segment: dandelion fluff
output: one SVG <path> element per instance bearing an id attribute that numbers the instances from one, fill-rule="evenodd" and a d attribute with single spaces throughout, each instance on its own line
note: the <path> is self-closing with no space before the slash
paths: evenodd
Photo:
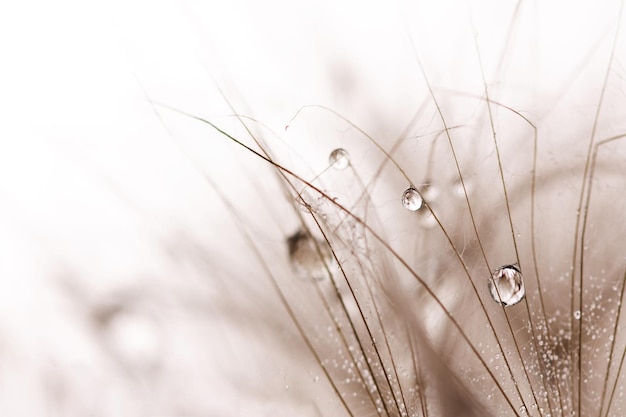
<path id="1" fill-rule="evenodd" d="M 621 3 L 449 2 L 368 3 L 208 2 L 112 4 L 99 11 L 73 7 L 81 19 L 48 27 L 54 19 L 33 22 L 33 33 L 46 33 L 39 43 L 31 40 L 28 26 L 7 25 L 28 51 L 55 51 L 47 66 L 28 60 L 37 55 L 12 53 L 29 83 L 6 73 L 7 108 L 21 110 L 6 123 L 0 167 L 4 293 L 0 329 L 6 336 L 2 352 L 11 388 L 0 393 L 0 411 L 7 415 L 79 415 L 472 416 L 623 416 L 623 363 L 626 330 L 621 316 L 625 271 L 626 109 L 623 89 L 625 40 Z M 524 274 L 525 297 L 507 307 L 493 301 L 488 282 L 501 265 L 517 265 Z M 422 204 L 416 212 L 403 209 L 400 197 L 411 183 L 422 193 Z M 329 169 L 329 154 L 343 148 L 351 155 L 344 170 Z M 305 251 L 294 258 L 293 236 L 307 236 Z M 24 107 L 29 86 L 42 98 Z M 29 23 L 27 8 L 16 12 Z M 313 280 L 299 277 L 314 268 Z"/>

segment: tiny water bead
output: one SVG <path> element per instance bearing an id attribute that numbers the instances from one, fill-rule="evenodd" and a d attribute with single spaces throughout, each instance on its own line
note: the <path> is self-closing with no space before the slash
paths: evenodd
<path id="1" fill-rule="evenodd" d="M 423 205 L 423 201 L 419 193 L 415 188 L 411 186 L 405 190 L 402 196 L 402 204 L 407 210 L 412 211 L 416 211 L 420 209 Z"/>
<path id="2" fill-rule="evenodd" d="M 523 281 L 523 277 L 519 268 L 517 265 L 506 265 L 500 267 L 494 271 L 488 283 L 488 288 L 492 298 L 497 302 L 505 306 L 511 306 L 516 304 L 524 298 L 525 294 L 525 290 Z"/>
<path id="3" fill-rule="evenodd" d="M 328 210 L 329 202 L 328 198 L 318 193 L 314 193 L 307 190 L 303 190 L 295 199 L 297 205 L 302 212 L 308 214 L 312 212 L 319 216 L 323 218 L 327 215 Z"/>
<path id="4" fill-rule="evenodd" d="M 574 319 L 579 320 L 580 320 L 582 315 L 580 310 L 576 310 L 575 312 L 574 310 Z"/>
<path id="5" fill-rule="evenodd" d="M 333 258 L 331 250 L 327 242 L 313 237 L 306 231 L 301 229 L 287 239 L 287 244 L 290 261 L 295 272 L 298 277 L 303 279 L 322 280 L 328 276 L 328 267 L 332 265 Z"/>
<path id="6" fill-rule="evenodd" d="M 349 166 L 350 160 L 349 153 L 345 149 L 341 148 L 337 148 L 330 153 L 329 158 L 329 165 L 338 170 L 343 170 Z"/>

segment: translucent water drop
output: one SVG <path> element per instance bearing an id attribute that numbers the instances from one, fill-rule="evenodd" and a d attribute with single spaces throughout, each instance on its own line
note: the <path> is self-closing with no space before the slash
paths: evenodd
<path id="1" fill-rule="evenodd" d="M 300 278 L 305 279 L 322 280 L 328 276 L 328 268 L 332 266 L 333 262 L 333 258 L 331 250 L 327 242 L 315 238 L 307 232 L 303 230 L 298 230 L 295 234 L 287 238 L 287 243 L 290 260 L 295 273 Z"/>
<path id="2" fill-rule="evenodd" d="M 417 190 L 413 187 L 408 187 L 404 192 L 402 196 L 402 205 L 408 210 L 413 211 L 417 211 L 422 207 L 423 201 L 420 195 Z"/>
<path id="3" fill-rule="evenodd" d="M 522 274 L 517 265 L 505 265 L 494 271 L 488 283 L 488 288 L 492 298 L 497 302 L 505 306 L 511 306 L 516 304 L 522 300 L 525 295 L 525 291 Z"/>
<path id="4" fill-rule="evenodd" d="M 329 158 L 329 164 L 334 168 L 338 170 L 342 170 L 348 167 L 350 162 L 349 153 L 345 149 L 341 148 L 337 148 L 330 153 Z"/>
<path id="5" fill-rule="evenodd" d="M 580 320 L 582 315 L 580 310 L 576 310 L 575 312 L 574 310 L 574 319 L 579 320 Z"/>

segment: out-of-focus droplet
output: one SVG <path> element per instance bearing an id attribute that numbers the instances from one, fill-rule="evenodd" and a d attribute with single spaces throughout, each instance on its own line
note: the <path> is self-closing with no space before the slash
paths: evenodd
<path id="1" fill-rule="evenodd" d="M 497 302 L 505 306 L 511 306 L 516 304 L 524 298 L 525 294 L 525 290 L 523 281 L 523 277 L 519 268 L 517 265 L 505 265 L 494 271 L 488 283 L 488 287 L 492 298 Z"/>
<path id="2" fill-rule="evenodd" d="M 430 183 L 425 183 L 427 184 L 423 184 L 420 188 L 422 198 L 425 200 L 429 203 L 431 203 L 435 201 L 439 195 L 440 191 L 438 187 Z"/>
<path id="3" fill-rule="evenodd" d="M 297 276 L 304 279 L 322 280 L 328 276 L 328 269 L 332 264 L 333 259 L 331 250 L 327 242 L 315 238 L 307 232 L 303 230 L 299 230 L 294 234 L 287 238 L 287 243 L 290 261 Z"/>
<path id="4" fill-rule="evenodd" d="M 124 361 L 128 364 L 143 369 L 147 369 L 156 365 L 159 361 L 161 341 L 159 328 L 151 318 L 135 313 L 121 311 L 110 318 L 108 325 L 108 335 L 114 351 Z"/>
<path id="5" fill-rule="evenodd" d="M 349 153 L 345 149 L 341 148 L 337 148 L 330 153 L 329 158 L 329 164 L 334 168 L 338 170 L 342 170 L 348 167 L 350 162 Z"/>
<path id="6" fill-rule="evenodd" d="M 465 198 L 465 192 L 469 195 L 471 194 L 473 187 L 473 183 L 471 179 L 464 178 L 462 183 L 461 178 L 456 178 L 453 183 L 453 190 L 455 195 L 460 198 Z"/>
<path id="7" fill-rule="evenodd" d="M 423 205 L 423 201 L 420 195 L 417 190 L 413 187 L 408 187 L 404 192 L 402 196 L 402 205 L 408 210 L 412 211 L 416 211 L 420 209 Z"/>

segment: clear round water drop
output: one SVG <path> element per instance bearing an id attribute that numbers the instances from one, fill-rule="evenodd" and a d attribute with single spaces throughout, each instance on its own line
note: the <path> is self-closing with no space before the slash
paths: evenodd
<path id="1" fill-rule="evenodd" d="M 525 290 L 523 281 L 523 277 L 519 268 L 517 265 L 506 265 L 500 267 L 494 271 L 488 283 L 488 289 L 493 300 L 505 306 L 511 306 L 516 304 L 524 298 L 525 294 Z"/>
<path id="2" fill-rule="evenodd" d="M 579 320 L 580 320 L 582 315 L 580 310 L 576 310 L 575 312 L 574 310 L 574 319 Z"/>
<path id="3" fill-rule="evenodd" d="M 402 196 L 402 204 L 407 210 L 412 211 L 416 211 L 420 209 L 423 205 L 423 201 L 420 195 L 417 190 L 413 187 L 408 187 L 404 192 Z"/>
<path id="4" fill-rule="evenodd" d="M 329 158 L 329 165 L 338 170 L 343 170 L 349 166 L 350 160 L 349 153 L 345 149 L 341 148 L 337 148 L 330 153 Z"/>

